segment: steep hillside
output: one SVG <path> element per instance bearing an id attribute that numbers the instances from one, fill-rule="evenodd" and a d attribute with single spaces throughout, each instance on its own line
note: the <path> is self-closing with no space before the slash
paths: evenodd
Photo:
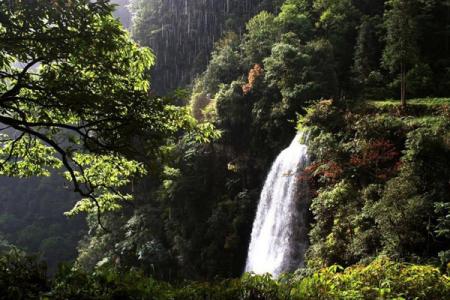
<path id="1" fill-rule="evenodd" d="M 447 129 L 446 100 L 434 100 L 440 104 L 436 108 L 431 100 L 407 101 L 407 108 L 399 106 L 397 99 L 391 108 L 386 101 L 374 102 L 369 100 L 396 98 L 405 90 L 407 98 L 422 96 L 447 96 L 449 52 L 444 51 L 450 32 L 446 26 L 449 5 L 434 1 L 352 1 L 286 0 L 279 11 L 259 13 L 248 21 L 244 31 L 236 30 L 223 35 L 216 43 L 205 71 L 195 81 L 189 106 L 193 116 L 207 128 L 212 124 L 222 133 L 220 138 L 205 144 L 182 134 L 163 148 L 159 170 L 141 191 L 135 207 L 107 217 L 106 223 L 114 229 L 109 233 L 92 231 L 80 255 L 79 264 L 91 269 L 99 262 L 107 262 L 123 268 L 138 267 L 158 278 L 206 278 L 240 276 L 245 263 L 252 225 L 263 182 L 274 158 L 294 137 L 298 120 L 307 115 L 308 126 L 317 128 L 311 144 L 318 165 L 311 169 L 314 195 L 309 220 L 311 225 L 309 262 L 316 267 L 338 263 L 346 266 L 385 253 L 400 259 L 415 261 L 445 262 L 447 237 L 440 228 L 446 225 L 445 212 L 448 204 L 448 191 L 444 185 L 449 168 L 443 167 L 437 186 L 429 179 L 417 182 L 424 187 L 403 193 L 403 206 L 412 205 L 411 212 L 423 228 L 416 229 L 404 215 L 393 229 L 382 210 L 392 204 L 393 186 L 411 187 L 417 178 L 408 177 L 407 171 L 416 168 L 408 160 L 408 154 L 422 160 L 411 146 L 419 143 L 421 132 L 436 143 L 437 165 L 447 164 L 447 141 L 439 136 Z M 134 28 L 134 34 L 144 45 L 154 42 L 159 59 L 170 69 L 154 69 L 154 78 L 172 84 L 182 82 L 191 66 L 198 66 L 193 55 L 204 41 L 216 39 L 216 34 L 202 31 L 211 28 L 196 17 L 198 23 L 189 23 L 189 14 L 201 14 L 199 3 L 214 5 L 208 1 L 195 1 L 185 7 L 175 0 L 149 6 L 136 15 L 135 24 L 174 24 L 151 29 L 152 36 L 136 29 L 153 28 L 149 25 Z M 414 30 L 409 48 L 415 55 L 409 56 L 392 37 L 399 30 Z M 325 160 L 339 154 L 347 158 L 344 165 Z M 216 17 L 227 10 L 215 3 Z M 381 162 L 371 165 L 371 156 L 381 156 Z M 330 212 L 325 205 L 339 203 Z M 404 13 L 412 22 L 402 23 Z M 415 176 L 425 172 L 419 168 L 414 170 Z M 347 193 L 343 199 L 338 198 L 341 191 Z M 370 215 L 365 209 L 371 200 Z M 367 196 L 375 184 L 377 191 Z M 402 57 L 409 62 L 402 68 Z M 420 218 L 415 215 L 418 211 L 424 211 Z M 404 238 L 417 241 L 398 242 Z M 248 16 L 243 8 L 241 16 Z M 182 30 L 171 30 L 177 26 Z M 197 30 L 205 34 L 196 35 Z"/>
<path id="2" fill-rule="evenodd" d="M 281 1 L 255 0 L 150 0 L 134 0 L 131 4 L 131 9 L 133 16 L 133 23 L 132 28 L 133 38 L 143 46 L 147 46 L 153 49 L 157 57 L 157 64 L 152 73 L 152 87 L 158 93 L 163 94 L 171 90 L 189 85 L 197 75 L 203 71 L 210 57 L 210 53 L 216 43 L 226 31 L 234 31 L 241 35 L 246 21 L 259 11 L 264 9 L 269 10 L 276 8 Z"/>
<path id="3" fill-rule="evenodd" d="M 21 179 L 0 177 L 0 234 L 9 244 L 29 253 L 38 255 L 47 262 L 50 272 L 55 272 L 59 263 L 73 261 L 77 255 L 77 247 L 80 240 L 86 232 L 84 217 L 68 218 L 63 213 L 71 209 L 75 202 L 79 200 L 80 196 L 64 188 L 64 180 L 54 176 L 47 178 L 39 178 Z M 0 252 L 8 250 L 0 248 Z"/>

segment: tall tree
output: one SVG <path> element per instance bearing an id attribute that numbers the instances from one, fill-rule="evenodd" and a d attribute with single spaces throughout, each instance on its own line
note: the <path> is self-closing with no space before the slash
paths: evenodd
<path id="1" fill-rule="evenodd" d="M 384 21 L 387 33 L 386 38 L 386 46 L 383 55 L 383 64 L 392 72 L 400 72 L 400 76 L 401 88 L 400 95 L 402 107 L 406 107 L 406 91 L 407 87 L 406 78 L 406 74 L 409 68 L 417 62 L 419 53 L 418 41 L 417 18 L 419 2 L 415 0 L 391 0 L 387 2 L 388 7 L 384 15 Z"/>
<path id="2" fill-rule="evenodd" d="M 108 1 L 91 1 L 85 0 L 63 1 L 32 0 L 28 1 L 0 1 L 0 121 L 3 125 L 0 129 L 0 175 L 13 176 L 50 175 L 50 169 L 64 167 L 76 191 L 85 198 L 74 207 L 74 212 L 93 209 L 98 212 L 117 208 L 121 202 L 132 198 L 129 194 L 118 191 L 117 188 L 128 184 L 133 176 L 144 173 L 143 165 L 129 158 L 138 156 L 133 137 L 140 136 L 150 147 L 144 151 L 153 154 L 164 139 L 191 122 L 185 120 L 183 112 L 173 107 L 166 106 L 160 99 L 148 97 L 149 84 L 144 73 L 153 65 L 154 57 L 149 49 L 139 48 L 111 15 L 113 8 Z"/>
<path id="3" fill-rule="evenodd" d="M 380 62 L 382 55 L 384 46 L 380 37 L 380 29 L 382 26 L 382 18 L 378 15 L 373 17 L 365 16 L 361 19 L 361 23 L 359 26 L 357 39 L 355 45 L 355 51 L 353 57 L 353 63 L 352 72 L 354 75 L 353 82 L 356 89 L 356 93 L 362 93 L 363 96 L 376 97 L 373 93 L 369 92 L 377 82 L 382 76 L 379 71 L 380 67 Z"/>

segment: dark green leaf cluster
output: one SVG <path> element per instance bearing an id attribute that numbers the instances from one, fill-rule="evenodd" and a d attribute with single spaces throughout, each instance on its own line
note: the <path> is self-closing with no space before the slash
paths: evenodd
<path id="1" fill-rule="evenodd" d="M 380 113 L 380 109 L 374 109 L 365 105 L 357 107 L 349 103 L 346 107 L 341 104 L 322 102 L 310 109 L 302 122 L 302 126 L 310 126 L 313 133 L 309 143 L 314 162 L 308 169 L 317 196 L 312 201 L 311 209 L 314 219 L 310 233 L 311 245 L 308 255 L 310 265 L 320 266 L 335 263 L 347 265 L 384 253 L 392 257 L 415 261 L 432 261 L 439 264 L 438 255 L 443 266 L 448 262 L 443 258 L 450 242 L 447 235 L 449 194 L 448 185 L 450 177 L 450 147 L 448 136 L 450 127 L 448 114 L 441 111 L 445 104 L 433 106 L 433 115 L 424 114 L 424 110 L 411 110 L 411 114 L 401 117 L 388 113 Z M 416 101 L 411 100 L 410 106 L 414 106 Z"/>
<path id="2" fill-rule="evenodd" d="M 50 286 L 47 277 L 45 263 L 39 262 L 36 257 L 26 256 L 16 250 L 12 250 L 6 254 L 1 254 L 0 259 L 0 299 L 38 299 L 40 295 L 50 290 Z"/>

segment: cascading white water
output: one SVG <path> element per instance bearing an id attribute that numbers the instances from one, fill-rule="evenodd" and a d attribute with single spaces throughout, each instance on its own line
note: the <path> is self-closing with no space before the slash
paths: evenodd
<path id="1" fill-rule="evenodd" d="M 307 243 L 307 237 L 305 219 L 306 211 L 308 206 L 307 185 L 299 179 L 302 172 L 308 161 L 306 145 L 300 143 L 303 137 L 303 133 L 298 133 L 288 148 L 284 149 L 275 160 L 268 175 L 262 190 L 252 231 L 245 271 L 258 274 L 269 273 L 276 277 L 282 273 L 291 271 L 303 265 L 303 258 Z"/>

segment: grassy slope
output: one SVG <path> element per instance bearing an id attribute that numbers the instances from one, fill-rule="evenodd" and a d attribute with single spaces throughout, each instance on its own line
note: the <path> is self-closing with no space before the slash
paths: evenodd
<path id="1" fill-rule="evenodd" d="M 450 98 L 420 98 L 416 99 L 411 99 L 407 100 L 407 107 L 406 112 L 402 113 L 400 109 L 400 100 L 389 99 L 383 100 L 371 100 L 365 102 L 373 113 L 382 114 L 396 115 L 411 126 L 428 126 L 438 124 L 442 119 L 442 115 L 450 113 Z"/>
<path id="2" fill-rule="evenodd" d="M 407 100 L 407 105 L 415 106 L 419 105 L 428 106 L 443 106 L 450 105 L 450 98 L 420 98 L 416 99 L 411 99 Z M 400 104 L 400 100 L 388 99 L 386 100 L 376 100 L 368 101 L 368 103 L 378 108 L 382 108 L 388 106 L 399 106 Z"/>

